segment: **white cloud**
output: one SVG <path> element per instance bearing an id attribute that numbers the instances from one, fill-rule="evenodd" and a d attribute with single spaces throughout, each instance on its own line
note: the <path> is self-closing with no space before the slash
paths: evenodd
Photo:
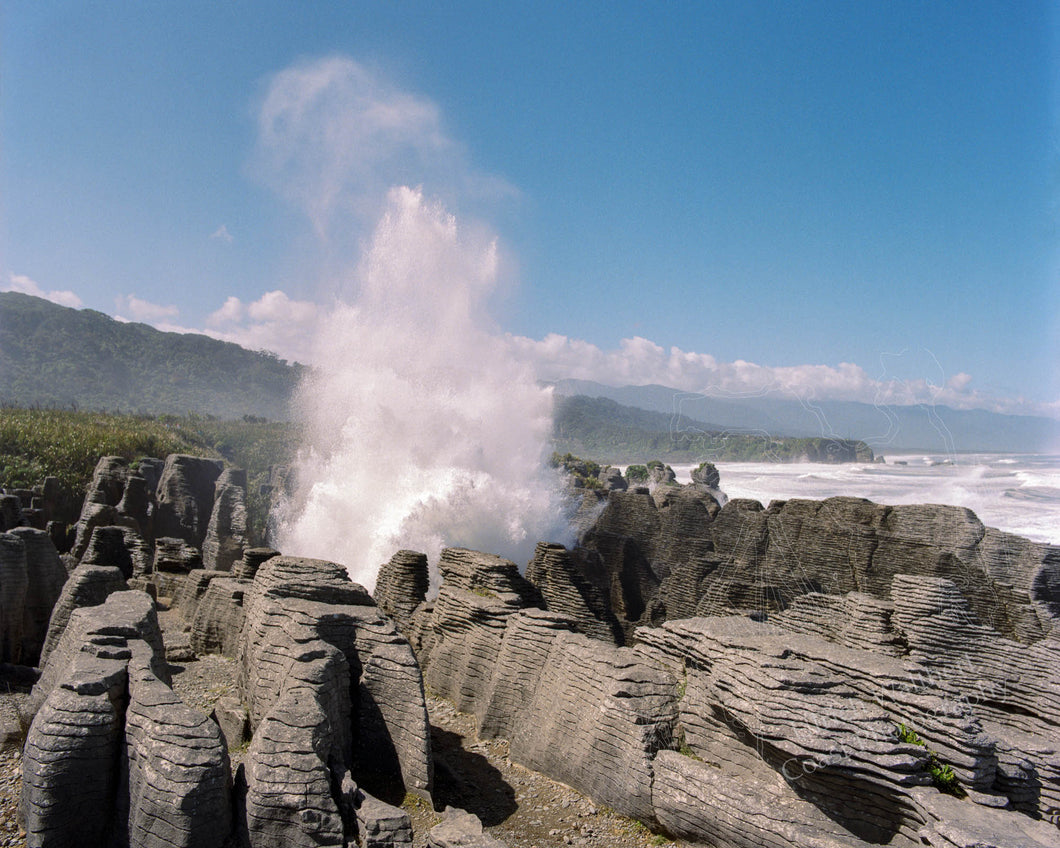
<path id="1" fill-rule="evenodd" d="M 975 378 L 963 371 L 948 377 L 928 350 L 881 356 L 881 373 L 874 376 L 856 364 L 771 366 L 741 360 L 722 362 L 712 355 L 663 346 L 643 337 L 624 338 L 617 349 L 605 350 L 589 342 L 553 333 L 539 340 L 508 334 L 503 337 L 503 345 L 541 380 L 582 379 L 614 386 L 658 384 L 691 393 L 733 398 L 771 394 L 808 403 L 826 400 L 857 401 L 881 406 L 944 405 L 959 409 L 983 409 L 1001 413 L 1042 415 L 1060 419 L 1060 401 L 1049 404 L 1034 403 L 1023 398 L 997 398 L 971 388 Z M 294 299 L 281 290 L 273 290 L 248 303 L 230 295 L 206 320 L 206 329 L 194 329 L 172 323 L 178 308 L 153 304 L 131 295 L 119 298 L 119 307 L 160 330 L 183 333 L 200 333 L 253 350 L 268 350 L 287 360 L 311 365 L 330 352 L 317 344 L 321 323 L 333 310 L 314 302 Z M 916 354 L 924 354 L 917 361 L 925 376 L 905 380 L 888 374 L 887 363 L 896 372 L 895 359 L 908 360 Z"/>
<path id="2" fill-rule="evenodd" d="M 241 300 L 237 297 L 233 296 L 229 296 L 221 307 L 207 317 L 206 322 L 208 327 L 219 327 L 236 323 L 242 320 L 245 311 Z"/>
<path id="3" fill-rule="evenodd" d="M 615 386 L 658 384 L 692 393 L 731 398 L 774 394 L 807 402 L 826 400 L 848 400 L 880 405 L 940 404 L 960 409 L 985 409 L 997 412 L 1058 416 L 1058 404 L 1034 404 L 1022 398 L 994 398 L 971 388 L 972 376 L 962 372 L 946 379 L 935 358 L 925 351 L 925 376 L 904 380 L 884 373 L 874 378 L 860 366 L 850 363 L 830 365 L 767 366 L 741 360 L 721 363 L 711 355 L 685 351 L 673 346 L 668 350 L 640 336 L 622 340 L 618 349 L 606 351 L 588 342 L 551 333 L 541 340 L 509 335 L 508 341 L 533 367 L 541 380 L 584 379 Z M 912 356 L 904 352 L 895 357 Z"/>
<path id="4" fill-rule="evenodd" d="M 346 213 L 373 217 L 380 209 L 390 186 L 399 184 L 424 186 L 429 194 L 453 200 L 453 195 L 492 199 L 517 193 L 502 179 L 472 170 L 464 149 L 445 132 L 439 107 L 428 98 L 400 89 L 379 72 L 341 55 L 299 63 L 272 77 L 259 112 L 256 169 L 262 179 L 306 212 L 321 237 L 328 237 L 333 221 L 347 227 Z"/>
<path id="5" fill-rule="evenodd" d="M 231 244 L 234 240 L 234 236 L 229 232 L 226 225 L 222 223 L 209 237 L 210 239 L 222 241 L 227 244 Z"/>
<path id="6" fill-rule="evenodd" d="M 130 321 L 146 323 L 157 326 L 158 329 L 165 329 L 160 324 L 179 315 L 179 308 L 174 305 L 164 305 L 156 304 L 130 294 L 118 296 L 115 300 L 116 306 L 119 313 L 116 318 L 121 321 Z M 128 315 L 121 315 L 124 311 Z"/>
<path id="7" fill-rule="evenodd" d="M 56 290 L 46 291 L 35 281 L 28 276 L 22 275 L 9 274 L 7 282 L 1 285 L 0 291 L 17 292 L 45 299 L 56 304 L 72 308 L 81 308 L 83 304 L 82 300 L 73 292 L 69 290 Z"/>
<path id="8" fill-rule="evenodd" d="M 221 307 L 206 318 L 207 329 L 200 332 L 217 339 L 232 342 L 252 350 L 268 350 L 287 360 L 305 363 L 312 362 L 317 330 L 325 310 L 313 302 L 294 300 L 281 290 L 264 293 L 258 300 L 245 304 L 237 297 L 229 296 Z"/>

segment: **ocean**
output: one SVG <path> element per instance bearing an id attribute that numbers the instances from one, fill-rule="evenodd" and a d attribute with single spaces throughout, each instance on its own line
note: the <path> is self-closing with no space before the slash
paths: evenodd
<path id="1" fill-rule="evenodd" d="M 770 500 L 796 498 L 820 499 L 841 495 L 858 496 L 886 505 L 929 503 L 970 507 L 985 525 L 1054 545 L 1060 545 L 1060 455 L 1024 454 L 963 454 L 933 455 L 919 454 L 887 455 L 884 463 L 865 464 L 771 463 L 716 463 L 720 476 L 720 489 L 730 498 L 752 498 L 768 505 Z M 692 465 L 674 465 L 678 482 L 689 482 Z"/>

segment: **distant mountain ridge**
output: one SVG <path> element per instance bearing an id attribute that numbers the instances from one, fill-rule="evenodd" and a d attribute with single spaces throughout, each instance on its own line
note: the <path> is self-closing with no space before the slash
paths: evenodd
<path id="1" fill-rule="evenodd" d="M 803 461 L 830 463 L 875 461 L 872 450 L 862 441 L 827 437 L 777 437 L 759 432 L 735 432 L 718 426 L 683 418 L 677 427 L 673 415 L 625 406 L 607 398 L 580 395 L 572 397 L 559 396 L 554 407 L 552 440 L 557 452 L 573 454 L 600 462 L 616 464 L 643 463 L 653 459 L 675 464 L 726 461 L 798 462 Z"/>
<path id="2" fill-rule="evenodd" d="M 73 309 L 20 293 L 0 292 L 0 403 L 160 414 L 201 414 L 233 419 L 249 415 L 277 420 L 289 419 L 289 401 L 303 370 L 268 353 L 252 351 L 202 335 L 162 332 L 144 324 L 120 322 L 91 309 Z"/>
<path id="3" fill-rule="evenodd" d="M 614 387 L 590 381 L 567 379 L 552 382 L 556 393 L 568 397 L 581 395 L 606 398 L 624 406 L 670 415 L 672 430 L 703 426 L 696 422 L 709 422 L 710 429 L 785 437 L 818 437 L 862 440 L 877 454 L 906 450 L 939 453 L 976 451 L 983 452 L 1047 453 L 1060 451 L 1060 421 L 1042 417 L 1009 415 L 980 410 L 958 410 L 943 406 L 883 406 L 847 401 L 815 401 L 804 404 L 797 400 L 772 396 L 739 398 L 715 398 L 658 385 Z"/>

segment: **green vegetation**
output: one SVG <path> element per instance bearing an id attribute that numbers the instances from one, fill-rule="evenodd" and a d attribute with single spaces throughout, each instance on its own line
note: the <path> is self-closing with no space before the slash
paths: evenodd
<path id="1" fill-rule="evenodd" d="M 200 451 L 206 446 L 196 442 L 179 427 L 163 420 L 146 417 L 60 410 L 1 408 L 0 413 L 0 486 L 27 488 L 40 483 L 45 476 L 56 476 L 64 489 L 75 492 L 84 491 L 100 456 L 120 456 L 131 462 L 143 457 Z"/>
<path id="2" fill-rule="evenodd" d="M 635 464 L 627 467 L 626 474 L 627 479 L 630 484 L 647 484 L 650 480 L 650 474 L 647 466 L 639 464 Z"/>
<path id="3" fill-rule="evenodd" d="M 932 778 L 933 785 L 941 791 L 961 798 L 966 794 L 960 785 L 957 777 L 949 764 L 942 763 L 937 754 L 928 748 L 926 744 L 913 729 L 900 722 L 895 729 L 895 734 L 900 741 L 924 748 L 929 756 L 928 770 Z"/>
<path id="4" fill-rule="evenodd" d="M 100 456 L 121 456 L 132 464 L 143 457 L 164 457 L 171 453 L 187 453 L 225 460 L 230 465 L 248 471 L 248 529 L 255 543 L 263 539 L 269 498 L 259 492 L 261 486 L 270 480 L 272 466 L 290 464 L 298 444 L 298 431 L 295 425 L 248 416 L 239 421 L 224 421 L 206 416 L 154 416 L 48 409 L 25 409 L 0 407 L 0 488 L 28 488 L 40 484 L 47 475 L 58 478 L 62 490 L 77 501 L 82 497 Z"/>
<path id="5" fill-rule="evenodd" d="M 804 459 L 821 462 L 872 462 L 872 450 L 863 442 L 843 439 L 774 437 L 764 433 L 732 432 L 678 415 L 669 415 L 623 406 L 609 399 L 577 396 L 559 398 L 554 411 L 553 441 L 557 451 L 593 455 L 616 464 L 628 462 L 640 463 L 653 457 L 669 463 L 690 463 L 706 461 L 755 461 L 790 462 Z"/>
<path id="6" fill-rule="evenodd" d="M 554 451 L 549 460 L 549 466 L 553 468 L 562 468 L 573 481 L 576 487 L 590 489 L 602 489 L 603 485 L 600 481 L 598 476 L 601 470 L 601 466 L 593 460 L 585 460 L 570 453 L 562 454 Z"/>
<path id="7" fill-rule="evenodd" d="M 697 755 L 688 743 L 682 740 L 678 750 L 681 755 L 685 756 L 697 761 L 702 762 L 702 758 Z"/>
<path id="8" fill-rule="evenodd" d="M 119 322 L 97 311 L 71 309 L 20 293 L 0 293 L 0 402 L 29 406 L 176 414 L 196 413 L 234 419 L 249 415 L 280 419 L 288 417 L 288 403 L 302 372 L 302 366 L 291 365 L 268 352 L 255 352 L 201 335 L 165 333 L 145 325 Z"/>

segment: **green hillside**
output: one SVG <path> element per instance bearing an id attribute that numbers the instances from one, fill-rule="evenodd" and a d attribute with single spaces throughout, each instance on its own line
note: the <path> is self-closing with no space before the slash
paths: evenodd
<path id="1" fill-rule="evenodd" d="M 557 398 L 554 414 L 553 442 L 557 451 L 592 457 L 600 462 L 621 463 L 642 463 L 654 458 L 670 463 L 695 463 L 705 461 L 742 461 L 787 462 L 805 460 L 819 462 L 873 462 L 873 451 L 863 442 L 847 439 L 774 437 L 764 433 L 733 432 L 679 415 L 672 415 L 624 406 L 608 398 L 580 396 Z"/>
<path id="2" fill-rule="evenodd" d="M 202 335 L 165 333 L 143 324 L 122 323 L 94 310 L 66 308 L 22 293 L 0 293 L 0 404 L 181 415 L 200 414 L 235 420 L 247 415 L 276 419 L 288 419 L 288 401 L 303 369 L 267 353 L 249 351 L 235 344 L 218 341 Z"/>

